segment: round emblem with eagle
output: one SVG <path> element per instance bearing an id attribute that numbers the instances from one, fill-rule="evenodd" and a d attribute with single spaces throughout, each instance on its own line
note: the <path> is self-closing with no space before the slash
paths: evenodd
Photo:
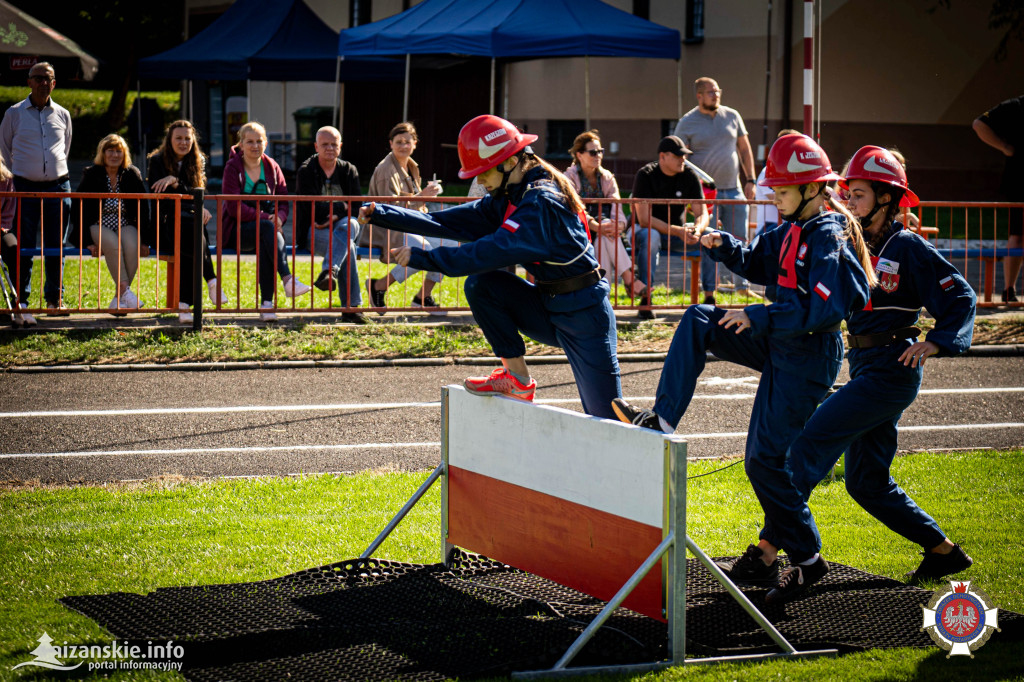
<path id="1" fill-rule="evenodd" d="M 947 657 L 954 655 L 967 655 L 973 657 L 973 652 L 988 640 L 993 629 L 998 631 L 998 611 L 984 592 L 976 588 L 972 590 L 970 581 L 951 581 L 949 590 L 935 593 L 927 605 L 923 606 L 923 630 L 927 631 L 934 642 L 941 648 L 947 651 Z"/>

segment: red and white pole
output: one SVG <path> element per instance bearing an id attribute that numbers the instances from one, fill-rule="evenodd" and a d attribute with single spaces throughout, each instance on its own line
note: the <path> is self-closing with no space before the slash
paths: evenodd
<path id="1" fill-rule="evenodd" d="M 804 133 L 809 136 L 813 136 L 813 71 L 814 67 L 813 50 L 814 16 L 814 0 L 805 0 L 804 5 L 804 88 L 803 111 L 804 118 L 803 127 Z"/>

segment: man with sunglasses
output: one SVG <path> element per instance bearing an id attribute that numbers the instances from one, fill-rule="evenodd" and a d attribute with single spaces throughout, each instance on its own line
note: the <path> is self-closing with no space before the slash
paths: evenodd
<path id="1" fill-rule="evenodd" d="M 14 189 L 18 192 L 70 192 L 67 160 L 72 140 L 72 123 L 70 113 L 50 98 L 56 84 L 53 66 L 46 62 L 39 62 L 30 69 L 28 82 L 31 92 L 27 98 L 9 108 L 0 124 L 0 149 L 14 176 Z M 39 231 L 44 249 L 61 249 L 68 222 L 71 203 L 69 198 L 43 199 L 41 211 L 39 201 L 20 201 L 20 248 L 36 248 Z M 65 315 L 62 292 L 63 256 L 43 257 L 45 279 L 43 294 L 51 315 Z M 29 266 L 28 272 L 22 271 L 18 286 L 20 301 L 30 301 L 31 271 Z"/>

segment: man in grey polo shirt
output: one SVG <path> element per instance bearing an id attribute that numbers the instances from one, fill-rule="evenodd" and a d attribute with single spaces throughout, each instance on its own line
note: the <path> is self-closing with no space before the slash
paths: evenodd
<path id="1" fill-rule="evenodd" d="M 674 133 L 693 151 L 691 162 L 712 176 L 715 182 L 718 199 L 754 199 L 756 176 L 752 151 L 742 117 L 737 111 L 720 103 L 722 92 L 716 81 L 708 77 L 700 77 L 695 82 L 697 106 L 685 114 L 677 123 Z M 714 228 L 720 220 L 723 229 L 741 240 L 746 240 L 748 217 L 748 205 L 715 205 L 710 224 Z M 717 287 L 716 263 L 703 253 L 701 268 L 702 287 L 705 293 L 705 303 L 714 303 L 714 294 Z M 743 277 L 733 274 L 733 281 L 738 294 L 760 298 L 749 289 L 749 284 Z M 740 175 L 741 171 L 743 176 L 741 189 Z"/>
<path id="2" fill-rule="evenodd" d="M 14 176 L 14 189 L 19 192 L 70 192 L 67 161 L 72 137 L 72 124 L 69 112 L 51 99 L 50 95 L 56 85 L 54 69 L 50 63 L 39 62 L 30 69 L 28 83 L 31 90 L 29 97 L 8 109 L 0 126 L 0 149 Z M 41 233 L 43 249 L 61 248 L 68 223 L 71 203 L 70 198 L 60 199 L 43 199 L 41 211 L 39 200 L 22 199 L 21 203 L 20 244 L 22 248 L 36 248 L 37 233 Z M 59 255 L 43 257 L 45 276 L 43 292 L 47 307 L 60 314 L 63 307 L 62 286 L 63 257 Z M 19 285 L 21 301 L 30 301 L 31 272 L 23 273 Z"/>

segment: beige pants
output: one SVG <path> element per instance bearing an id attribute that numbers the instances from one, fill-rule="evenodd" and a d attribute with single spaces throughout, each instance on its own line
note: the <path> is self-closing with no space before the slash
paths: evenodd
<path id="1" fill-rule="evenodd" d="M 90 225 L 90 232 L 94 243 L 99 245 L 99 255 L 103 257 L 113 280 L 118 283 L 118 289 L 119 293 L 130 286 L 138 269 L 139 245 L 138 231 L 134 226 L 122 224 L 120 231 L 120 248 L 118 241 L 118 231 L 108 228 L 102 228 L 98 225 Z"/>

